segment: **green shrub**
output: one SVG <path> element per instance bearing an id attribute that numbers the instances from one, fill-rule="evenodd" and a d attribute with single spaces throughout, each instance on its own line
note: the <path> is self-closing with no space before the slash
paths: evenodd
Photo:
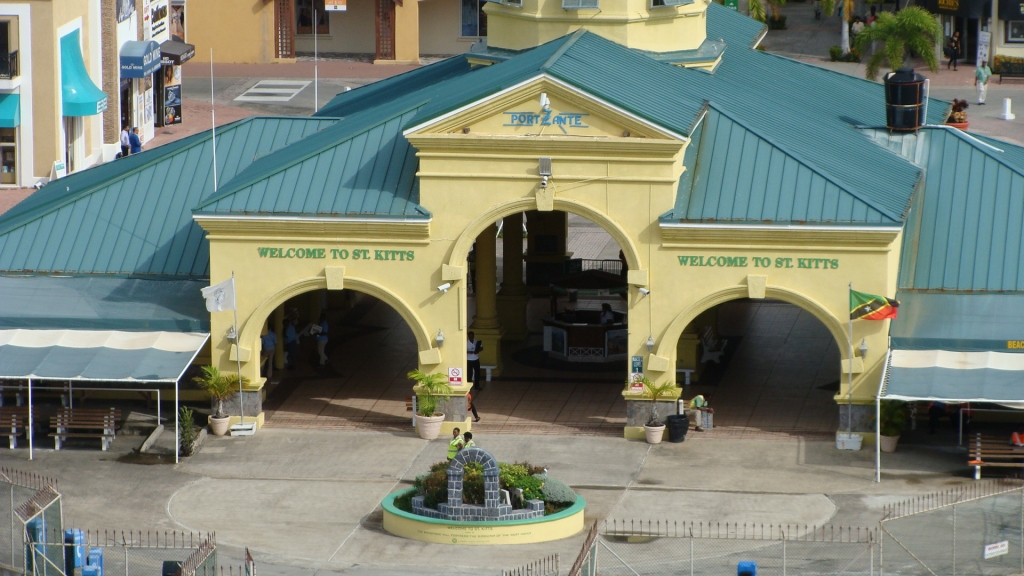
<path id="1" fill-rule="evenodd" d="M 787 29 L 786 22 L 787 18 L 785 15 L 781 15 L 777 17 L 772 17 L 768 18 L 767 22 L 769 30 L 783 30 Z"/>
<path id="2" fill-rule="evenodd" d="M 407 512 L 412 513 L 411 499 L 416 493 L 410 490 L 397 497 L 394 499 L 394 504 L 397 509 Z"/>
<path id="3" fill-rule="evenodd" d="M 187 407 L 182 406 L 179 411 L 179 454 L 186 457 L 193 455 L 197 434 L 194 419 L 193 411 Z"/>
<path id="4" fill-rule="evenodd" d="M 534 476 L 544 482 L 542 490 L 545 502 L 571 504 L 575 503 L 577 495 L 568 485 L 558 479 L 543 475 Z"/>
<path id="5" fill-rule="evenodd" d="M 1024 68 L 1024 58 L 1020 57 L 1014 57 L 1002 55 L 998 55 L 994 57 L 992 67 L 993 73 L 1002 75 L 1004 63 L 1009 68 L 1011 67 L 1019 69 Z"/>
<path id="6" fill-rule="evenodd" d="M 851 47 L 850 52 L 844 55 L 840 46 L 831 46 L 829 49 L 830 60 L 840 62 L 849 62 L 858 63 L 861 61 L 861 57 L 859 53 L 856 49 Z"/>

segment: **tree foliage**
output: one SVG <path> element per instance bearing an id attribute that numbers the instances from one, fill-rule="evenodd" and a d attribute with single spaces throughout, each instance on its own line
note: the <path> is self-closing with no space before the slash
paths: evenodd
<path id="1" fill-rule="evenodd" d="M 912 6 L 903 9 L 895 14 L 884 12 L 880 13 L 872 26 L 866 27 L 855 39 L 855 46 L 860 53 L 866 53 L 866 49 L 873 41 L 882 44 L 882 49 L 878 51 L 867 60 L 866 77 L 872 80 L 876 79 L 883 61 L 892 71 L 902 67 L 908 52 L 916 54 L 923 58 L 931 71 L 936 71 L 938 67 L 934 49 L 937 44 L 941 43 L 942 35 L 941 26 L 932 14 L 920 7 Z"/>

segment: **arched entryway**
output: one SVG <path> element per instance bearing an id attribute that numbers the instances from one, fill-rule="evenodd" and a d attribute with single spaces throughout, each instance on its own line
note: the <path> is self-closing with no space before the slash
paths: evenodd
<path id="1" fill-rule="evenodd" d="M 777 289 L 758 299 L 749 298 L 744 294 L 714 294 L 705 299 L 704 307 L 685 311 L 668 330 L 678 330 L 676 338 L 663 340 L 663 346 L 674 345 L 672 350 L 659 349 L 659 353 L 675 359 L 676 381 L 683 389 L 682 398 L 688 399 L 700 394 L 708 398 L 715 410 L 713 435 L 761 437 L 767 434 L 829 436 L 840 426 L 836 397 L 842 386 L 841 361 L 847 348 L 847 338 L 834 316 L 797 293 Z"/>

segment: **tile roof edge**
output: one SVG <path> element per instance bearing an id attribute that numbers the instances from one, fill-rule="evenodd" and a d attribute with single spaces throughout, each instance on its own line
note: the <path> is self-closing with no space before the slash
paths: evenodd
<path id="1" fill-rule="evenodd" d="M 752 128 L 731 114 L 709 101 L 707 106 L 763 140 L 804 166 L 828 182 L 836 186 L 886 217 L 890 218 L 895 223 L 902 224 L 905 218 L 906 209 L 898 216 L 891 214 L 888 210 L 880 208 L 851 190 L 849 186 L 841 182 L 823 170 L 815 163 L 793 154 L 788 148 L 780 145 L 773 139 Z M 923 174 L 922 168 L 900 156 L 886 149 L 887 153 L 892 154 L 919 171 L 918 179 L 914 186 L 915 190 Z"/>
<path id="2" fill-rule="evenodd" d="M 408 112 L 421 107 L 430 100 L 426 99 L 404 107 L 392 114 L 377 120 L 326 145 L 309 152 L 279 167 L 266 175 L 248 176 L 246 174 L 252 166 L 248 167 L 227 183 L 222 189 L 228 191 L 218 193 L 192 208 L 193 214 L 204 213 L 203 209 L 238 192 L 242 189 L 307 160 L 312 157 L 338 145 Z M 294 142 L 288 146 L 293 146 L 322 132 L 316 132 Z M 281 152 L 287 147 L 262 157 L 261 160 L 266 160 Z M 241 180 L 236 184 L 236 180 Z"/>
<path id="3" fill-rule="evenodd" d="M 107 186 L 114 181 L 124 179 L 172 156 L 191 148 L 204 143 L 211 138 L 210 134 L 213 130 L 208 130 L 162 145 L 174 148 L 166 153 L 154 157 L 150 160 L 110 178 L 93 184 L 63 198 L 57 199 L 51 204 L 44 205 L 20 215 L 16 214 L 10 223 L 5 223 L 0 215 L 0 235 L 4 235 L 12 231 L 62 208 Z M 262 117 L 253 116 L 241 119 L 221 126 L 221 128 L 229 127 L 233 129 Z M 49 185 L 60 180 L 54 180 L 46 185 Z M 149 151 L 160 150 L 161 146 Z"/>

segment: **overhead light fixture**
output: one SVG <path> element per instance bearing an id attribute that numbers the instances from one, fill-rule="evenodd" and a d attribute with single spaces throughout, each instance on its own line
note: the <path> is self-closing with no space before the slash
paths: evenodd
<path id="1" fill-rule="evenodd" d="M 445 338 L 441 329 L 439 329 L 436 337 L 435 338 L 435 342 L 438 348 L 442 348 L 444 344 L 445 340 Z"/>
<path id="2" fill-rule="evenodd" d="M 860 355 L 862 359 L 866 358 L 866 355 L 868 351 L 868 347 L 865 339 L 862 339 L 862 342 L 858 348 Z"/>
<path id="3" fill-rule="evenodd" d="M 237 335 L 236 333 L 235 328 L 232 324 L 228 329 L 226 337 L 228 340 L 233 341 L 237 340 Z"/>
<path id="4" fill-rule="evenodd" d="M 438 290 L 443 293 L 447 293 L 448 291 L 452 286 L 453 285 L 449 282 L 445 283 L 438 286 L 437 289 Z"/>
<path id="5" fill-rule="evenodd" d="M 646 288 L 642 287 L 638 288 L 638 290 L 641 295 L 641 299 L 646 297 L 650 294 L 650 290 Z"/>
<path id="6" fill-rule="evenodd" d="M 646 346 L 649 352 L 653 352 L 655 346 L 655 342 L 653 338 L 653 335 L 649 335 L 649 336 L 646 342 Z"/>

